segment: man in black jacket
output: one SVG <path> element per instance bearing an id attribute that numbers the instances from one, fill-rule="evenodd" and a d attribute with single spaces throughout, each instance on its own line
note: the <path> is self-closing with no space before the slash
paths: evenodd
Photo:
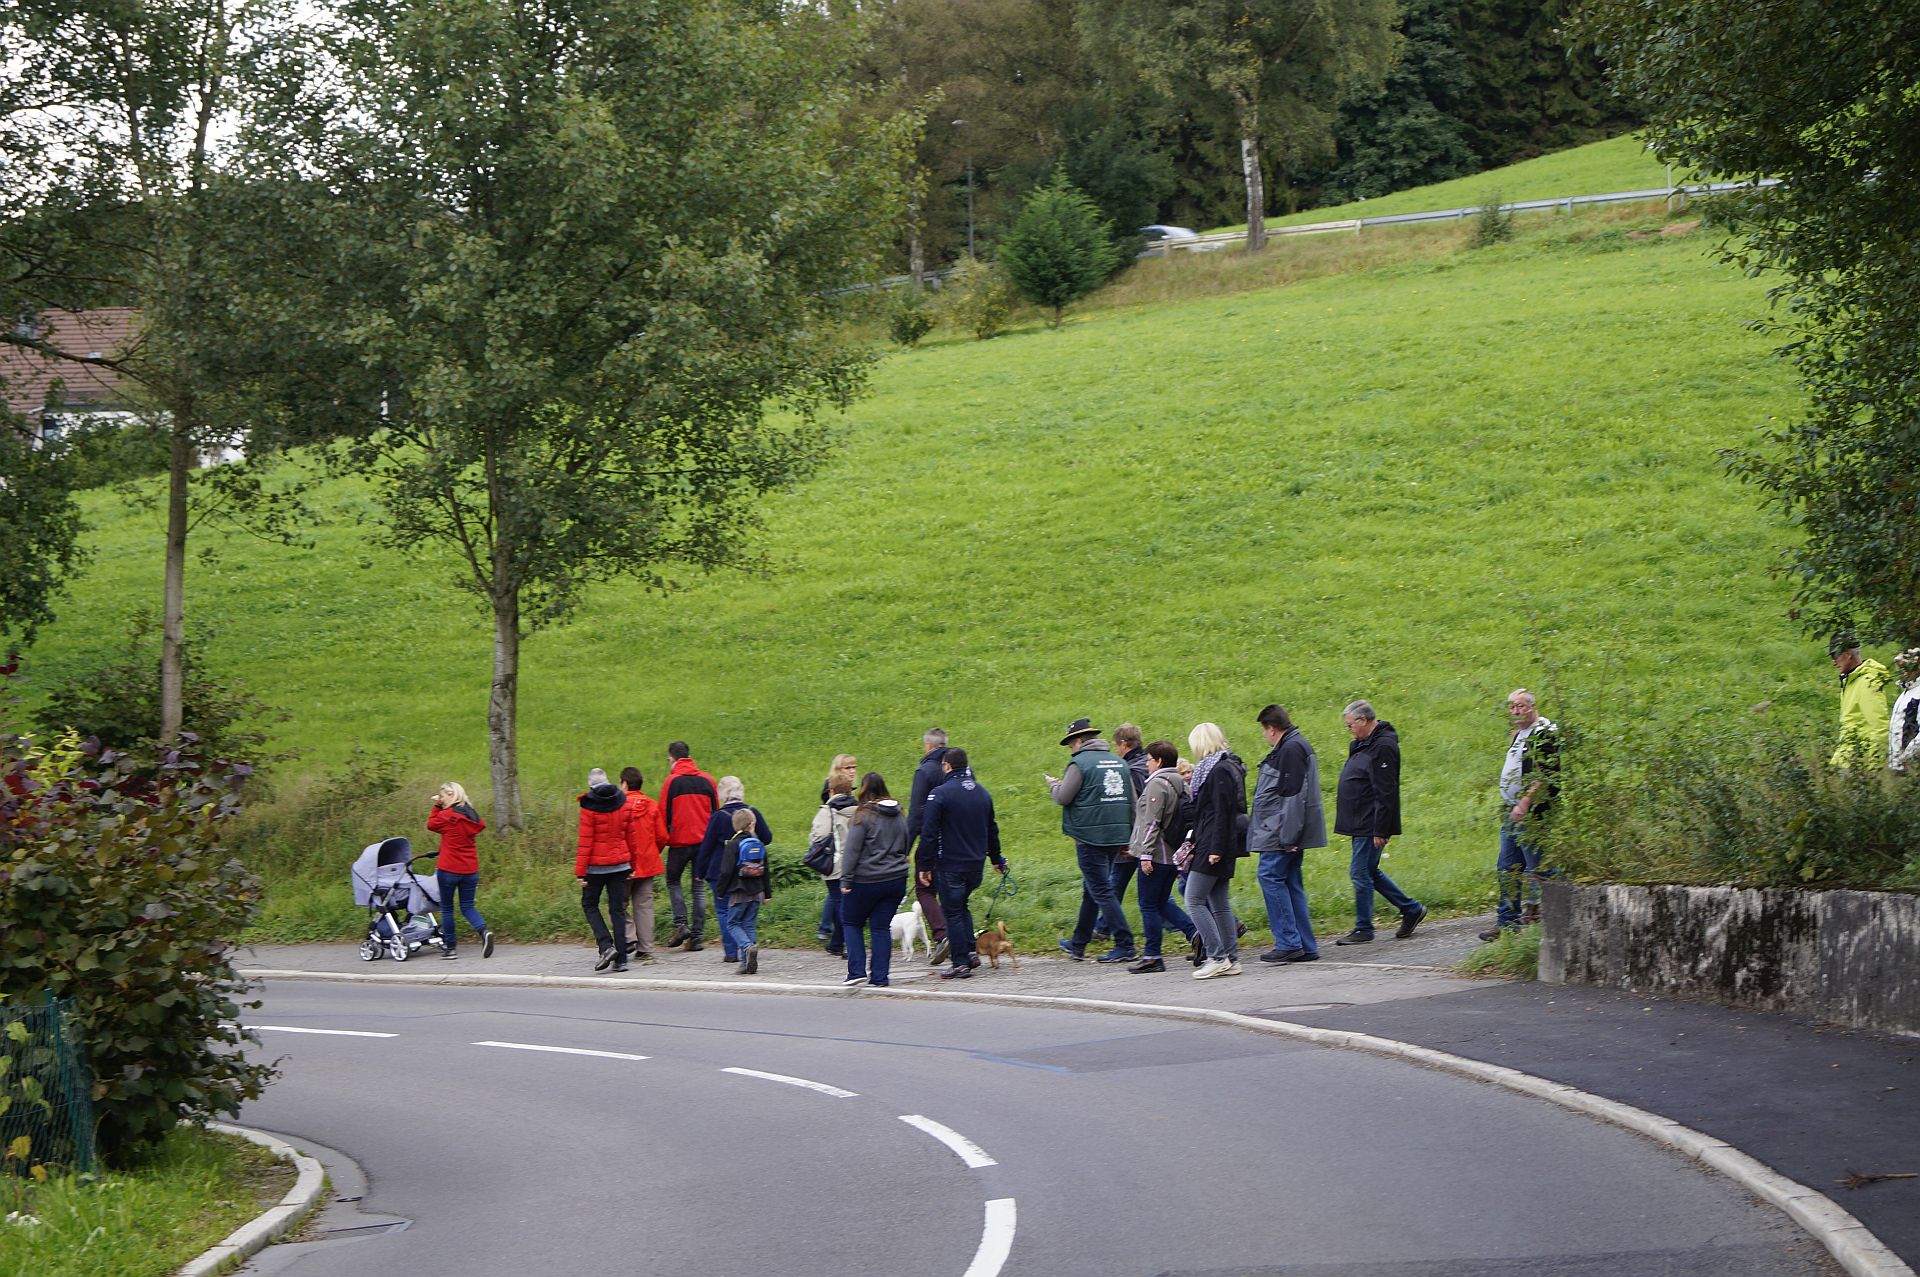
<path id="1" fill-rule="evenodd" d="M 1397 733 L 1390 723 L 1378 720 L 1369 701 L 1355 700 L 1343 710 L 1343 719 L 1351 737 L 1349 755 L 1338 780 L 1335 834 L 1352 837 L 1350 876 L 1355 892 L 1355 929 L 1335 942 L 1340 945 L 1368 944 L 1374 939 L 1373 898 L 1376 891 L 1401 913 L 1395 939 L 1408 938 L 1425 916 L 1427 911 L 1380 870 L 1380 860 L 1390 838 L 1401 833 L 1400 798 L 1400 755 Z"/>
<path id="2" fill-rule="evenodd" d="M 944 781 L 928 796 L 921 831 L 921 862 L 929 866 L 916 873 L 921 886 L 935 886 L 949 922 L 951 965 L 941 978 L 968 978 L 979 963 L 968 900 L 982 882 L 984 863 L 990 859 L 1000 874 L 1007 873 L 990 793 L 974 779 L 965 750 L 955 748 L 944 751 L 942 762 Z"/>
<path id="3" fill-rule="evenodd" d="M 941 760 L 948 746 L 948 735 L 942 728 L 932 727 L 923 734 L 923 757 L 917 765 L 911 784 L 907 819 L 908 853 L 919 872 L 915 878 L 915 896 L 922 908 L 934 945 L 930 961 L 936 964 L 948 956 L 948 934 L 943 912 L 930 881 L 931 862 L 925 855 L 915 856 L 916 844 L 920 843 L 925 816 L 925 802 L 934 789 L 946 779 Z"/>

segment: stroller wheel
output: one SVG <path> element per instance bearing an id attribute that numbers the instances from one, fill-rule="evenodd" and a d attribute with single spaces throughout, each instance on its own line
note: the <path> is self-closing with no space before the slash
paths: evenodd
<path id="1" fill-rule="evenodd" d="M 358 956 L 363 961 L 370 962 L 379 959 L 383 953 L 383 945 L 376 937 L 368 936 L 361 943 L 358 950 Z"/>
<path id="2" fill-rule="evenodd" d="M 406 940 L 397 938 L 388 942 L 389 955 L 397 962 L 405 962 L 409 957 L 411 952 Z"/>

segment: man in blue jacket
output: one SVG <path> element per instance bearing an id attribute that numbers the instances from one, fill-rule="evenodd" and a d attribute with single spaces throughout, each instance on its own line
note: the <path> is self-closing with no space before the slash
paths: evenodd
<path id="1" fill-rule="evenodd" d="M 943 729 L 933 726 L 922 735 L 923 757 L 917 765 L 912 780 L 907 814 L 908 854 L 913 858 L 917 842 L 925 847 L 921 837 L 927 798 L 945 779 L 942 758 L 948 747 L 948 733 Z M 936 965 L 948 956 L 948 935 L 943 912 L 931 883 L 932 861 L 923 851 L 913 862 L 919 872 L 915 878 L 915 896 L 922 909 L 934 946 L 929 960 Z"/>
<path id="2" fill-rule="evenodd" d="M 920 829 L 922 863 L 932 867 L 918 871 L 920 885 L 934 887 L 947 920 L 951 967 L 940 974 L 947 979 L 968 979 L 979 963 L 968 897 L 982 883 L 984 862 L 990 860 L 1003 876 L 1007 871 L 990 794 L 972 775 L 965 750 L 951 747 L 942 754 L 943 782 L 928 796 Z"/>

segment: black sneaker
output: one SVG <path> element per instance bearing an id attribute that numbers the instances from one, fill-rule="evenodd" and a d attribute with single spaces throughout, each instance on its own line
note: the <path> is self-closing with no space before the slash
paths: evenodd
<path id="1" fill-rule="evenodd" d="M 1491 929 L 1481 931 L 1477 933 L 1478 939 L 1484 942 L 1492 942 L 1498 940 L 1503 933 L 1503 929 L 1497 926 Z"/>
<path id="2" fill-rule="evenodd" d="M 1372 943 L 1374 939 L 1373 933 L 1360 931 L 1357 929 L 1337 939 L 1335 943 L 1340 946 L 1356 945 Z"/>
<path id="3" fill-rule="evenodd" d="M 972 977 L 972 968 L 965 966 L 956 966 L 940 972 L 940 979 L 967 979 Z"/>
<path id="4" fill-rule="evenodd" d="M 614 965 L 618 957 L 617 951 L 612 949 L 602 949 L 600 953 L 599 959 L 594 968 L 595 972 L 604 972 Z"/>
<path id="5" fill-rule="evenodd" d="M 1248 925 L 1243 921 L 1236 920 L 1236 939 L 1244 937 L 1248 931 Z"/>
<path id="6" fill-rule="evenodd" d="M 628 963 L 623 958 L 613 964 L 610 971 L 615 974 L 619 974 L 626 973 L 629 969 Z"/>
<path id="7" fill-rule="evenodd" d="M 1394 935 L 1395 940 L 1409 938 L 1417 927 L 1427 915 L 1427 910 L 1423 907 L 1411 914 L 1403 914 L 1399 925 Z"/>
<path id="8" fill-rule="evenodd" d="M 1279 964 L 1297 961 L 1304 954 L 1304 950 L 1298 949 L 1290 949 L 1284 950 L 1276 948 L 1259 955 L 1259 960 L 1264 963 L 1273 964 Z"/>
<path id="9" fill-rule="evenodd" d="M 481 956 L 485 959 L 491 958 L 495 951 L 496 941 L 495 934 L 490 930 L 483 931 Z"/>
<path id="10" fill-rule="evenodd" d="M 1085 948 L 1072 944 L 1069 940 L 1063 940 L 1058 941 L 1058 946 L 1069 959 L 1076 961 L 1085 961 Z"/>
<path id="11" fill-rule="evenodd" d="M 1311 962 L 1320 960 L 1317 952 L 1300 951 L 1298 955 L 1286 960 L 1290 963 L 1300 963 Z"/>
<path id="12" fill-rule="evenodd" d="M 937 965 L 946 960 L 950 953 L 950 939 L 943 938 L 939 940 L 929 955 L 928 961 L 930 965 Z"/>
<path id="13" fill-rule="evenodd" d="M 684 925 L 676 924 L 669 939 L 664 947 L 670 950 L 681 948 L 691 937 L 690 933 Z"/>
<path id="14" fill-rule="evenodd" d="M 689 938 L 684 944 L 684 951 L 689 953 L 701 951 L 705 946 L 696 938 Z"/>
<path id="15" fill-rule="evenodd" d="M 1142 959 L 1128 967 L 1128 972 L 1137 974 L 1150 973 L 1163 973 L 1167 969 L 1164 960 L 1160 957 L 1156 956 Z"/>
<path id="16" fill-rule="evenodd" d="M 750 945 L 744 955 L 742 964 L 744 973 L 751 975 L 757 973 L 758 965 L 758 945 Z"/>
<path id="17" fill-rule="evenodd" d="M 442 960 L 455 960 L 458 956 L 456 950 L 452 948 L 444 948 L 441 954 Z"/>
<path id="18" fill-rule="evenodd" d="M 1117 948 L 1095 959 L 1098 964 L 1111 964 L 1135 961 L 1138 957 L 1138 951 L 1131 947 Z"/>

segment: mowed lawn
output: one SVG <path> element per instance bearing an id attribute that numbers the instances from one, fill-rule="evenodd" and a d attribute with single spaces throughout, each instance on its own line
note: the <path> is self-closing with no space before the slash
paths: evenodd
<path id="1" fill-rule="evenodd" d="M 1763 312 L 1762 286 L 1710 261 L 1701 235 L 1634 241 L 1613 229 L 1585 243 L 1543 239 L 1225 298 L 1098 312 L 1065 326 L 893 355 L 847 420 L 845 447 L 807 487 L 766 503 L 777 575 L 698 578 L 670 597 L 619 586 L 597 591 L 576 623 L 526 643 L 521 752 L 537 833 L 518 856 L 493 854 L 492 920 L 512 935 L 581 934 L 571 875 L 572 802 L 589 767 L 639 764 L 656 783 L 669 739 L 686 738 L 709 771 L 738 773 L 776 830 L 776 853 L 797 857 L 830 755 L 848 749 L 904 791 L 923 727 L 946 726 L 995 794 L 1009 852 L 1029 888 L 1002 911 L 1025 946 L 1047 946 L 1078 895 L 1041 773 L 1063 763 L 1058 735 L 1079 714 L 1108 729 L 1124 718 L 1182 744 L 1195 722 L 1216 720 L 1250 765 L 1265 751 L 1253 715 L 1270 700 L 1289 706 L 1320 753 L 1328 797 L 1345 748 L 1340 707 L 1367 696 L 1402 734 L 1406 829 L 1386 867 L 1427 903 L 1461 911 L 1490 905 L 1504 695 L 1527 684 L 1554 717 L 1571 701 L 1589 728 L 1652 737 L 1700 716 L 1738 726 L 1759 701 L 1796 716 L 1828 712 L 1823 654 L 1783 621 L 1788 587 L 1769 574 L 1788 533 L 1722 470 L 1715 453 L 1796 407 L 1790 377 L 1743 323 Z M 370 494 L 335 483 L 314 552 L 277 549 L 236 533 L 197 533 L 218 558 L 190 566 L 190 612 L 214 665 L 290 711 L 280 817 L 256 854 L 277 885 L 267 931 L 288 937 L 349 934 L 348 864 L 360 843 L 419 828 L 433 783 L 462 778 L 484 808 L 489 632 L 444 558 L 403 559 L 369 544 Z M 160 515 L 103 495 L 91 502 L 96 560 L 31 661 L 38 679 L 57 679 L 114 644 L 131 609 L 159 604 Z M 326 781 L 355 743 L 401 755 L 409 779 L 401 796 L 358 808 L 327 804 Z M 1309 886 L 1329 926 L 1349 907 L 1338 846 L 1310 857 Z M 768 927 L 776 938 L 810 936 L 817 889 L 776 899 Z M 1250 872 L 1237 894 L 1260 918 Z"/>

